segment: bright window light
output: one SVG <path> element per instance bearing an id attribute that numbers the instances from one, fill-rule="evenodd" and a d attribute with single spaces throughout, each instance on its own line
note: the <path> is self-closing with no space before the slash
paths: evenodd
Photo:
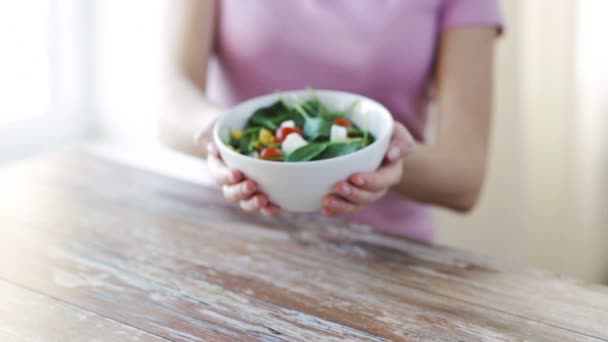
<path id="1" fill-rule="evenodd" d="M 49 41 L 48 37 L 49 15 L 49 2 L 42 0 L 21 0 L 17 1 L 0 1 L 0 126 L 48 113 L 50 98 L 49 69 Z"/>

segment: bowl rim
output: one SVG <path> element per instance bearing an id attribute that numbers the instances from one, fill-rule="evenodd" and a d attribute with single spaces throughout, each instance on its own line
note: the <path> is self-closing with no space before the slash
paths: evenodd
<path id="1" fill-rule="evenodd" d="M 219 135 L 220 125 L 227 114 L 237 109 L 250 103 L 277 96 L 278 92 L 267 94 L 249 99 L 238 104 L 222 114 L 215 123 L 213 129 L 213 134 L 214 142 L 222 152 L 238 158 L 262 165 L 271 165 L 282 167 L 290 167 L 296 165 L 300 167 L 307 165 L 319 165 L 328 164 L 337 161 L 342 161 L 356 157 L 359 153 L 364 151 L 371 147 L 388 135 L 392 135 L 394 128 L 394 120 L 390 111 L 383 105 L 379 102 L 366 96 L 354 93 L 343 91 L 323 89 L 314 89 L 314 93 L 321 93 L 335 95 L 342 95 L 353 96 L 371 103 L 381 108 L 384 112 L 380 111 L 383 117 L 388 117 L 389 124 L 389 128 L 381 137 L 377 137 L 373 143 L 364 148 L 348 154 L 332 158 L 319 160 L 299 162 L 294 162 L 278 161 L 259 159 L 244 155 L 229 148 L 221 139 Z M 300 89 L 301 90 L 295 90 L 281 91 L 280 94 L 287 95 L 301 94 L 308 91 Z"/>

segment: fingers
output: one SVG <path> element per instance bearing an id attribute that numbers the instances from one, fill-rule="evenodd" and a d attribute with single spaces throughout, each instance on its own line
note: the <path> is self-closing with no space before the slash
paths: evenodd
<path id="1" fill-rule="evenodd" d="M 250 198 L 242 200 L 239 202 L 240 206 L 244 211 L 251 212 L 256 212 L 263 208 L 267 206 L 268 202 L 268 201 L 267 197 L 263 194 L 257 194 L 255 195 L 250 197 Z"/>
<path id="2" fill-rule="evenodd" d="M 234 202 L 238 202 L 241 208 L 245 211 L 253 213 L 254 212 L 260 212 L 265 215 L 270 216 L 277 216 L 280 212 L 280 208 L 274 204 L 269 202 L 268 197 L 264 194 L 254 192 L 258 189 L 250 179 L 235 185 L 227 185 L 223 186 L 224 197 L 228 200 Z"/>
<path id="3" fill-rule="evenodd" d="M 372 203 L 376 201 L 382 197 L 386 192 L 386 190 L 383 190 L 375 192 L 364 190 L 346 181 L 342 181 L 335 186 L 334 191 L 342 197 L 352 203 L 359 205 L 367 205 Z"/>
<path id="4" fill-rule="evenodd" d="M 280 212 L 280 208 L 274 204 L 269 202 L 268 197 L 264 194 L 255 192 L 258 190 L 256 183 L 251 180 L 246 180 L 233 185 L 222 185 L 223 196 L 229 201 L 234 202 L 239 202 L 240 207 L 247 212 L 260 212 L 265 215 L 270 216 L 277 216 Z"/>
<path id="5" fill-rule="evenodd" d="M 240 207 L 247 212 L 260 212 L 265 215 L 270 216 L 277 216 L 280 212 L 280 208 L 274 204 L 269 202 L 268 198 L 265 194 L 257 193 L 258 189 L 256 184 L 251 180 L 246 179 L 242 173 L 236 170 L 231 170 L 224 164 L 218 151 L 214 144 L 210 143 L 207 148 L 207 159 L 210 170 L 213 176 L 218 183 L 222 185 L 222 191 L 225 198 L 232 202 L 239 202 Z"/>
<path id="6" fill-rule="evenodd" d="M 204 127 L 196 131 L 195 132 L 193 136 L 193 141 L 196 146 L 200 146 L 203 147 L 205 146 L 207 142 L 212 142 L 209 144 L 212 144 L 213 138 L 213 128 L 215 125 L 215 121 L 208 125 L 210 126 Z"/>
<path id="7" fill-rule="evenodd" d="M 386 158 L 389 162 L 393 162 L 398 160 L 406 156 L 415 144 L 415 142 L 412 136 L 406 128 L 400 123 L 395 123 L 389 147 L 387 151 Z"/>
<path id="8" fill-rule="evenodd" d="M 266 195 L 258 193 L 250 198 L 239 202 L 240 206 L 243 210 L 251 213 L 255 212 L 259 212 L 267 216 L 277 216 L 280 212 L 280 208 L 274 204 L 270 203 Z"/>
<path id="9" fill-rule="evenodd" d="M 252 180 L 246 180 L 239 183 L 233 185 L 225 184 L 222 187 L 222 191 L 224 196 L 227 200 L 235 202 L 248 199 L 254 195 L 257 190 L 257 186 Z"/>
<path id="10" fill-rule="evenodd" d="M 327 216 L 335 216 L 357 212 L 359 209 L 376 201 L 386 194 L 388 187 L 375 192 L 364 190 L 350 183 L 344 181 L 337 184 L 334 190 L 340 196 L 332 195 L 328 195 L 324 200 L 322 211 L 323 214 Z"/>
<path id="11" fill-rule="evenodd" d="M 239 182 L 244 178 L 241 172 L 234 170 L 229 169 L 224 163 L 221 159 L 218 152 L 213 148 L 216 148 L 209 143 L 208 149 L 209 153 L 207 157 L 207 161 L 209 166 L 210 171 L 216 182 L 222 185 L 231 185 L 235 184 Z"/>
<path id="12" fill-rule="evenodd" d="M 360 207 L 356 205 L 338 197 L 334 195 L 329 195 L 325 197 L 322 210 L 322 214 L 328 216 L 336 216 L 351 213 L 358 211 Z"/>
<path id="13" fill-rule="evenodd" d="M 349 181 L 358 187 L 366 191 L 377 192 L 387 189 L 400 182 L 403 170 L 402 169 L 402 161 L 397 163 L 392 163 L 379 168 L 377 171 L 369 173 L 358 173 L 349 177 Z"/>

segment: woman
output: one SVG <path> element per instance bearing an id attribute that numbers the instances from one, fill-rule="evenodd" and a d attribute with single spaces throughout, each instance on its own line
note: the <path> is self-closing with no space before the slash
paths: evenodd
<path id="1" fill-rule="evenodd" d="M 496 0 L 311 0 L 303 1 L 261 0 L 242 1 L 238 0 L 208 1 L 190 0 L 178 51 L 175 88 L 170 98 L 171 108 L 161 119 L 162 137 L 166 143 L 183 151 L 206 157 L 212 174 L 222 186 L 226 200 L 238 202 L 245 211 L 276 215 L 281 211 L 239 171 L 226 168 L 211 141 L 212 122 L 229 106 L 249 98 L 278 90 L 299 89 L 306 87 L 343 90 L 365 95 L 381 102 L 392 112 L 396 123 L 392 139 L 384 164 L 376 172 L 356 174 L 337 184 L 333 192 L 325 198 L 322 213 L 329 216 L 344 215 L 349 219 L 425 241 L 432 240 L 432 223 L 423 203 L 436 205 L 465 212 L 473 207 L 479 195 L 484 177 L 487 157 L 492 88 L 493 48 L 501 23 Z M 425 131 L 430 101 L 436 104 L 439 119 L 433 143 L 427 143 Z"/>

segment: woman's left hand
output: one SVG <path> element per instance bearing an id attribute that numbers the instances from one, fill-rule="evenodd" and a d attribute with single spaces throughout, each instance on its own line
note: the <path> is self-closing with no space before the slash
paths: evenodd
<path id="1" fill-rule="evenodd" d="M 353 213 L 368 205 L 378 200 L 386 194 L 392 186 L 398 184 L 401 180 L 403 169 L 403 160 L 415 144 L 414 140 L 410 133 L 401 123 L 395 122 L 392 138 L 383 163 L 380 168 L 373 172 L 367 173 L 357 173 L 349 177 L 349 179 L 338 183 L 333 189 L 333 193 L 326 196 L 323 204 L 322 213 L 327 216 L 337 216 L 345 214 Z"/>

